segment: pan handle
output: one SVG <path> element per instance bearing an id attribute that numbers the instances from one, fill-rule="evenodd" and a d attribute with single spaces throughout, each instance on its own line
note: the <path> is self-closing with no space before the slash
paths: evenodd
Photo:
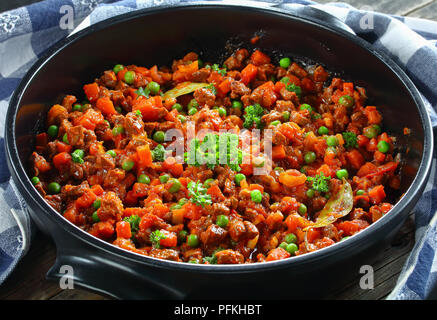
<path id="1" fill-rule="evenodd" d="M 61 289 L 69 290 L 79 287 L 83 288 L 118 299 L 141 300 L 168 299 L 182 299 L 185 294 L 176 288 L 176 284 L 167 283 L 167 279 L 163 276 L 166 273 L 146 265 L 137 265 L 127 263 L 126 258 L 115 256 L 102 250 L 97 250 L 93 246 L 74 237 L 64 237 L 57 235 L 55 239 L 57 250 L 57 254 L 55 263 L 46 274 L 47 280 L 57 281 Z"/>
<path id="2" fill-rule="evenodd" d="M 271 6 L 291 13 L 297 16 L 301 17 L 306 18 L 315 22 L 338 28 L 353 34 L 355 35 L 355 32 L 347 25 L 338 18 L 331 14 L 327 12 L 312 6 L 295 4 L 291 3 L 282 3 L 278 4 Z"/>

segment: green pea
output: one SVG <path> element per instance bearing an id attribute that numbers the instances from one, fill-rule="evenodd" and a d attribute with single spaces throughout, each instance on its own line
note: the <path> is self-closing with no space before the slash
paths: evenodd
<path id="1" fill-rule="evenodd" d="M 155 95 L 159 93 L 160 89 L 160 85 L 157 83 L 153 81 L 151 82 L 147 85 L 147 89 L 149 89 L 151 93 Z"/>
<path id="2" fill-rule="evenodd" d="M 315 196 L 315 192 L 314 189 L 308 189 L 306 193 L 306 196 L 309 198 L 313 198 Z"/>
<path id="3" fill-rule="evenodd" d="M 218 107 L 218 112 L 221 117 L 225 117 L 227 114 L 227 112 L 225 108 L 221 107 L 219 109 Z"/>
<path id="4" fill-rule="evenodd" d="M 61 187 L 59 183 L 55 182 L 51 182 L 48 186 L 48 190 L 50 194 L 57 194 L 61 191 Z"/>
<path id="5" fill-rule="evenodd" d="M 156 131 L 153 135 L 153 140 L 157 141 L 155 142 L 161 143 L 165 141 L 165 133 L 162 131 Z"/>
<path id="6" fill-rule="evenodd" d="M 382 140 L 378 142 L 377 147 L 378 151 L 382 153 L 385 153 L 389 151 L 390 149 L 390 145 L 386 141 Z"/>
<path id="7" fill-rule="evenodd" d="M 344 179 L 348 179 L 349 175 L 347 170 L 345 169 L 341 169 L 336 172 L 336 174 L 337 178 L 341 180 L 344 178 Z"/>
<path id="8" fill-rule="evenodd" d="M 284 77 L 280 79 L 280 83 L 281 82 L 285 84 L 288 85 L 289 81 L 289 77 Z"/>
<path id="9" fill-rule="evenodd" d="M 188 111 L 191 108 L 197 108 L 199 106 L 197 101 L 194 99 L 192 99 L 188 104 L 187 109 L 188 107 Z"/>
<path id="10" fill-rule="evenodd" d="M 135 163 L 132 160 L 128 159 L 124 161 L 123 161 L 122 165 L 122 169 L 126 171 L 130 171 L 134 166 Z"/>
<path id="11" fill-rule="evenodd" d="M 92 215 L 92 220 L 95 222 L 100 222 L 100 219 L 96 210 Z"/>
<path id="12" fill-rule="evenodd" d="M 311 113 L 313 111 L 312 107 L 308 104 L 303 104 L 300 106 L 300 110 L 307 110 Z"/>
<path id="13" fill-rule="evenodd" d="M 58 126 L 54 125 L 53 125 L 49 126 L 49 127 L 47 132 L 49 136 L 53 138 L 57 137 L 59 129 Z"/>
<path id="14" fill-rule="evenodd" d="M 77 150 L 73 151 L 73 155 L 74 154 L 78 157 L 82 158 L 86 155 L 85 154 L 84 150 L 80 149 L 75 149 Z"/>
<path id="15" fill-rule="evenodd" d="M 262 201 L 262 194 L 260 190 L 259 190 L 256 189 L 251 191 L 251 198 L 253 202 L 257 203 L 261 203 Z"/>
<path id="16" fill-rule="evenodd" d="M 149 176 L 146 175 L 146 174 L 142 174 L 138 176 L 137 181 L 140 183 L 146 184 L 150 184 L 151 180 L 150 180 Z"/>
<path id="17" fill-rule="evenodd" d="M 307 211 L 307 206 L 305 204 L 301 203 L 298 208 L 298 210 L 299 214 L 304 215 Z"/>
<path id="18" fill-rule="evenodd" d="M 345 96 L 340 97 L 339 102 L 338 100 L 339 104 L 340 104 L 348 108 L 352 107 L 354 104 L 354 98 L 348 95 L 343 95 Z"/>
<path id="19" fill-rule="evenodd" d="M 228 225 L 229 219 L 226 215 L 219 215 L 217 218 L 216 223 L 219 227 L 224 228 Z"/>
<path id="20" fill-rule="evenodd" d="M 165 175 L 161 175 L 159 178 L 159 179 L 162 184 L 167 182 L 170 178 L 171 177 L 167 174 L 163 174 Z"/>
<path id="21" fill-rule="evenodd" d="M 197 108 L 193 107 L 189 109 L 188 112 L 189 115 L 193 115 L 197 113 L 198 109 L 197 111 Z"/>
<path id="22" fill-rule="evenodd" d="M 329 147 L 333 147 L 337 146 L 339 142 L 338 141 L 337 137 L 333 136 L 329 136 L 328 138 L 327 136 L 326 142 Z"/>
<path id="23" fill-rule="evenodd" d="M 246 179 L 246 176 L 244 174 L 240 173 L 239 173 L 237 174 L 236 174 L 234 178 L 235 182 L 238 186 L 240 186 L 240 182 Z"/>
<path id="24" fill-rule="evenodd" d="M 82 111 L 82 105 L 78 104 L 75 104 L 72 108 L 73 111 Z"/>
<path id="25" fill-rule="evenodd" d="M 275 171 L 280 172 L 284 172 L 285 171 L 284 168 L 277 166 L 279 167 L 275 167 L 274 170 Z"/>
<path id="26" fill-rule="evenodd" d="M 180 203 L 178 204 L 182 206 L 187 203 L 188 203 L 188 199 L 184 198 L 181 198 L 178 203 Z"/>
<path id="27" fill-rule="evenodd" d="M 188 263 L 193 264 L 199 264 L 199 261 L 195 259 L 192 259 L 188 261 Z"/>
<path id="28" fill-rule="evenodd" d="M 100 208 L 101 204 L 101 200 L 99 199 L 98 199 L 94 201 L 92 205 L 93 207 L 93 208 L 97 209 Z"/>
<path id="29" fill-rule="evenodd" d="M 135 78 L 135 72 L 133 71 L 127 71 L 124 76 L 124 81 L 128 84 L 132 84 L 134 82 Z"/>
<path id="30" fill-rule="evenodd" d="M 123 110 L 122 109 L 120 106 L 116 106 L 115 109 L 118 113 L 122 113 Z"/>
<path id="31" fill-rule="evenodd" d="M 62 139 L 64 143 L 69 144 L 68 137 L 67 133 L 64 134 Z"/>
<path id="32" fill-rule="evenodd" d="M 120 134 L 124 133 L 124 127 L 122 126 L 117 126 L 113 128 L 112 132 L 113 136 L 118 136 L 116 135 Z"/>
<path id="33" fill-rule="evenodd" d="M 286 250 L 288 243 L 284 241 L 285 242 L 283 242 L 278 246 L 281 248 L 285 250 Z"/>
<path id="34" fill-rule="evenodd" d="M 304 156 L 304 159 L 307 164 L 309 164 L 313 163 L 316 159 L 316 154 L 314 152 L 310 151 L 311 152 L 307 152 Z"/>
<path id="35" fill-rule="evenodd" d="M 211 185 L 215 180 L 211 178 L 207 179 L 204 183 L 204 185 L 208 190 L 211 186 Z"/>
<path id="36" fill-rule="evenodd" d="M 175 103 L 172 107 L 172 109 L 175 109 L 179 112 L 181 112 L 183 109 L 182 105 L 178 103 Z"/>
<path id="37" fill-rule="evenodd" d="M 105 153 L 111 156 L 113 158 L 117 157 L 117 153 L 113 150 L 109 150 Z"/>
<path id="38" fill-rule="evenodd" d="M 107 123 L 109 128 L 111 128 L 111 125 L 109 121 L 108 120 L 104 120 L 105 123 Z"/>
<path id="39" fill-rule="evenodd" d="M 168 190 L 171 193 L 175 193 L 179 191 L 182 185 L 179 180 L 175 179 L 170 180 L 170 184 L 171 182 L 172 184 Z"/>
<path id="40" fill-rule="evenodd" d="M 182 207 L 182 205 L 178 204 L 176 204 L 172 206 L 171 205 L 170 210 L 175 210 L 183 208 Z"/>
<path id="41" fill-rule="evenodd" d="M 365 191 L 361 189 L 357 191 L 356 194 L 356 195 L 360 196 L 358 195 L 364 195 L 365 193 Z"/>
<path id="42" fill-rule="evenodd" d="M 284 238 L 285 242 L 288 244 L 292 243 L 296 243 L 297 242 L 297 238 L 295 234 L 291 233 L 287 234 Z"/>
<path id="43" fill-rule="evenodd" d="M 343 241 L 349 238 L 350 238 L 350 236 L 346 236 L 344 237 L 339 241 Z"/>
<path id="44" fill-rule="evenodd" d="M 285 58 L 280 59 L 279 63 L 280 67 L 284 68 L 288 68 L 291 64 L 291 59 L 287 57 L 283 57 Z"/>
<path id="45" fill-rule="evenodd" d="M 180 123 L 185 123 L 186 121 L 186 117 L 183 115 L 178 115 L 178 119 L 182 122 Z"/>
<path id="46" fill-rule="evenodd" d="M 38 185 L 36 184 L 40 183 L 40 179 L 37 177 L 35 176 L 31 178 L 31 181 L 33 185 Z"/>
<path id="47" fill-rule="evenodd" d="M 290 117 L 290 112 L 288 111 L 284 111 L 286 112 L 283 112 L 282 116 L 284 121 L 287 122 L 289 121 Z"/>
<path id="48" fill-rule="evenodd" d="M 276 126 L 282 123 L 278 120 L 274 120 L 276 121 L 272 121 L 269 125 Z"/>
<path id="49" fill-rule="evenodd" d="M 241 101 L 235 100 L 232 103 L 232 108 L 239 109 L 241 110 L 243 107 L 243 105 Z"/>
<path id="50" fill-rule="evenodd" d="M 178 237 L 178 241 L 180 242 L 184 242 L 186 240 L 188 233 L 186 230 L 181 230 L 180 232 L 179 230 Z"/>
<path id="51" fill-rule="evenodd" d="M 285 250 L 288 252 L 292 255 L 294 255 L 297 250 L 298 252 L 298 247 L 295 243 L 292 243 L 288 244 Z"/>
<path id="52" fill-rule="evenodd" d="M 119 74 L 117 73 L 124 69 L 124 66 L 120 64 L 118 64 L 114 66 L 113 70 L 115 74 Z"/>
<path id="53" fill-rule="evenodd" d="M 363 129 L 363 135 L 370 139 L 377 137 L 381 132 L 381 128 L 380 126 L 375 124 L 375 125 L 370 126 Z"/>
<path id="54" fill-rule="evenodd" d="M 318 131 L 319 135 L 325 135 L 329 133 L 329 129 L 326 127 L 324 126 L 320 126 L 322 127 L 319 127 Z"/>
<path id="55" fill-rule="evenodd" d="M 192 234 L 190 234 L 187 238 L 187 242 L 188 246 L 192 247 L 193 248 L 198 246 L 199 244 L 199 240 L 197 236 L 198 235 Z"/>

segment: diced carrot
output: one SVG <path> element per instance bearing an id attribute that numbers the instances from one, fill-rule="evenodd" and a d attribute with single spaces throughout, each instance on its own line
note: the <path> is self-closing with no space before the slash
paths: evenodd
<path id="1" fill-rule="evenodd" d="M 71 159 L 72 159 L 70 154 L 66 152 L 61 152 L 54 156 L 52 160 L 55 167 L 59 170 L 61 170 L 63 166 L 69 163 L 70 163 Z"/>
<path id="2" fill-rule="evenodd" d="M 379 162 L 383 162 L 384 161 L 386 156 L 385 155 L 385 154 L 377 150 L 378 151 L 375 151 L 374 155 L 374 159 Z"/>
<path id="3" fill-rule="evenodd" d="M 259 66 L 265 64 L 269 64 L 271 60 L 270 57 L 259 50 L 256 50 L 251 56 L 250 60 L 254 65 Z"/>
<path id="4" fill-rule="evenodd" d="M 275 211 L 275 212 L 270 213 L 267 217 L 265 221 L 269 229 L 273 229 L 275 226 L 283 224 L 282 223 L 284 218 L 283 214 L 279 211 Z"/>
<path id="5" fill-rule="evenodd" d="M 361 154 L 357 149 L 354 149 L 349 152 L 346 153 L 346 157 L 349 162 L 354 169 L 359 170 L 364 163 L 364 158 Z"/>
<path id="6" fill-rule="evenodd" d="M 336 225 L 337 229 L 343 231 L 345 236 L 350 236 L 360 231 L 361 230 L 366 228 L 369 224 L 369 223 L 363 220 L 357 219 L 356 220 L 348 221 L 341 222 Z"/>
<path id="7" fill-rule="evenodd" d="M 344 82 L 343 85 L 343 91 L 344 95 L 350 95 L 352 96 L 354 91 L 354 87 L 353 83 L 349 82 Z"/>
<path id="8" fill-rule="evenodd" d="M 225 198 L 223 194 L 218 186 L 219 185 L 214 184 L 207 190 L 207 194 L 211 195 L 213 202 L 219 201 L 223 201 Z"/>
<path id="9" fill-rule="evenodd" d="M 218 90 L 223 98 L 230 90 L 231 92 L 231 83 L 229 79 L 226 79 L 220 83 L 218 87 Z"/>
<path id="10" fill-rule="evenodd" d="M 106 116 L 119 113 L 115 110 L 113 103 L 110 99 L 109 97 L 102 97 L 97 100 L 96 107 Z"/>
<path id="11" fill-rule="evenodd" d="M 200 218 L 201 216 L 201 207 L 198 206 L 190 202 L 185 203 L 182 208 L 186 211 L 184 213 L 184 218 L 191 220 L 196 220 Z"/>
<path id="12" fill-rule="evenodd" d="M 163 108 L 161 96 L 153 96 L 149 98 L 141 97 L 135 101 L 134 106 L 133 104 L 132 109 L 133 111 L 140 110 L 144 121 L 157 121 L 159 118 L 161 113 L 159 109 Z"/>
<path id="13" fill-rule="evenodd" d="M 99 88 L 98 84 L 94 82 L 90 84 L 84 85 L 83 89 L 88 99 L 91 103 L 96 102 L 99 97 Z"/>
<path id="14" fill-rule="evenodd" d="M 250 184 L 248 189 L 251 190 L 259 190 L 262 194 L 264 191 L 264 187 L 262 185 L 258 184 Z"/>
<path id="15" fill-rule="evenodd" d="M 319 229 L 315 228 L 310 228 L 307 232 L 307 240 L 309 243 L 313 243 L 315 240 L 320 238 L 322 234 L 321 233 Z"/>
<path id="16" fill-rule="evenodd" d="M 78 198 L 77 198 L 75 203 L 78 208 L 86 208 L 90 207 L 97 198 L 97 196 L 90 190 L 89 190 L 85 192 Z"/>
<path id="17" fill-rule="evenodd" d="M 89 233 L 99 238 L 104 239 L 108 239 L 113 236 L 114 232 L 114 228 L 110 221 L 102 221 L 97 223 L 96 223 L 90 228 Z"/>
<path id="18" fill-rule="evenodd" d="M 271 261 L 285 259 L 290 257 L 291 255 L 290 253 L 283 249 L 279 247 L 274 249 L 273 249 L 269 252 L 267 256 L 266 261 Z"/>
<path id="19" fill-rule="evenodd" d="M 173 209 L 172 212 L 172 223 L 175 224 L 182 224 L 183 222 L 183 220 L 186 210 L 185 208 L 182 208 L 178 209 Z"/>
<path id="20" fill-rule="evenodd" d="M 373 188 L 369 191 L 369 195 L 370 199 L 373 204 L 378 204 L 382 202 L 386 196 L 383 185 L 379 185 Z"/>
<path id="21" fill-rule="evenodd" d="M 102 187 L 100 186 L 102 185 L 96 184 L 95 183 L 91 189 L 95 195 L 100 196 L 102 195 L 104 191 Z"/>
<path id="22" fill-rule="evenodd" d="M 132 236 L 130 223 L 126 221 L 118 221 L 116 225 L 116 229 L 117 237 L 119 238 L 130 239 Z"/>
<path id="23" fill-rule="evenodd" d="M 150 188 L 148 185 L 141 183 L 135 183 L 132 188 L 132 190 L 134 193 L 133 195 L 136 197 L 143 197 L 147 196 Z"/>
<path id="24" fill-rule="evenodd" d="M 182 175 L 183 171 L 183 166 L 181 163 L 177 163 L 175 158 L 173 157 L 169 157 L 165 159 L 162 165 L 163 170 L 169 171 L 174 177 L 179 177 Z"/>
<path id="25" fill-rule="evenodd" d="M 162 239 L 160 239 L 160 245 L 162 246 L 169 247 L 173 247 L 177 245 L 177 237 L 176 233 L 167 231 L 168 230 L 162 230 L 161 228 L 160 232 L 166 237 Z"/>
<path id="26" fill-rule="evenodd" d="M 382 120 L 382 116 L 381 115 L 377 110 L 375 106 L 367 106 L 364 110 L 364 114 L 365 114 L 368 120 L 368 124 L 380 124 Z"/>
<path id="27" fill-rule="evenodd" d="M 307 78 L 303 78 L 301 81 L 301 87 L 306 91 L 311 92 L 315 90 L 315 86 L 313 81 L 311 79 Z"/>
<path id="28" fill-rule="evenodd" d="M 58 104 L 56 104 L 52 106 L 48 113 L 47 117 L 47 121 L 48 125 L 58 124 L 59 126 L 59 123 L 56 123 L 56 120 L 59 119 L 59 115 L 63 114 L 67 115 L 68 113 L 67 109 L 64 107 Z"/>
<path id="29" fill-rule="evenodd" d="M 272 149 L 272 159 L 276 161 L 280 159 L 284 159 L 286 157 L 285 148 L 283 145 L 278 145 L 280 146 L 273 146 Z"/>
<path id="30" fill-rule="evenodd" d="M 100 111 L 98 111 L 92 108 L 91 108 L 87 110 L 81 116 L 76 118 L 73 121 L 74 126 L 81 125 L 84 127 L 89 130 L 94 130 L 97 124 L 104 121 L 104 118 Z"/>
<path id="31" fill-rule="evenodd" d="M 357 175 L 359 177 L 363 177 L 368 175 L 376 171 L 377 167 L 373 164 L 369 162 L 368 162 L 361 166 L 362 167 L 358 170 Z"/>
<path id="32" fill-rule="evenodd" d="M 152 155 L 148 144 L 144 144 L 146 145 L 139 146 L 136 148 L 137 154 L 136 161 L 137 159 L 137 166 L 139 169 L 143 169 L 152 165 L 153 160 L 152 159 Z"/>
<path id="33" fill-rule="evenodd" d="M 59 141 L 57 141 L 56 144 L 56 148 L 58 152 L 58 153 L 65 152 L 70 153 L 72 149 L 72 146 Z"/>
<path id="34" fill-rule="evenodd" d="M 258 69 L 255 65 L 251 64 L 248 64 L 241 72 L 241 81 L 246 85 L 247 85 L 256 78 L 256 77 L 258 73 Z"/>

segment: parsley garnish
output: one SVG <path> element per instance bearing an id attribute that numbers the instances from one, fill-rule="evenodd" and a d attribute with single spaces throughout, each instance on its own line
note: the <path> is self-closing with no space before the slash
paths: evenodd
<path id="1" fill-rule="evenodd" d="M 207 89 L 211 91 L 214 95 L 217 95 L 217 90 L 214 85 L 215 84 L 211 84 L 205 87 L 205 89 Z"/>
<path id="2" fill-rule="evenodd" d="M 138 109 L 135 111 L 135 114 L 139 117 L 143 116 L 142 115 L 141 111 Z"/>
<path id="3" fill-rule="evenodd" d="M 145 90 L 143 87 L 140 87 L 139 89 L 134 92 L 139 96 L 146 96 L 144 97 L 149 98 L 150 91 L 146 86 Z"/>
<path id="4" fill-rule="evenodd" d="M 300 98 L 301 96 L 302 91 L 300 86 L 297 86 L 293 84 L 291 84 L 286 86 L 286 89 L 291 92 L 295 92 L 298 97 Z"/>
<path id="5" fill-rule="evenodd" d="M 345 141 L 345 147 L 348 148 L 354 148 L 358 147 L 357 137 L 355 133 L 351 132 L 343 132 L 342 134 Z"/>
<path id="6" fill-rule="evenodd" d="M 213 69 L 211 70 L 218 72 L 220 75 L 225 76 L 227 71 L 226 72 L 226 68 L 222 68 L 221 70 L 218 64 L 213 64 L 211 68 Z"/>
<path id="7" fill-rule="evenodd" d="M 217 260 L 216 253 L 224 250 L 226 250 L 220 247 L 215 250 L 214 251 L 211 256 L 204 257 L 203 260 L 204 262 L 208 262 L 210 264 L 217 264 Z"/>
<path id="8" fill-rule="evenodd" d="M 217 164 L 221 164 L 229 166 L 233 170 L 237 172 L 241 170 L 240 165 L 243 159 L 243 154 L 242 150 L 238 148 L 239 142 L 238 136 L 236 134 L 228 133 L 224 133 L 219 136 L 213 132 L 205 136 L 201 144 L 198 139 L 191 139 L 189 151 L 184 154 L 186 163 L 195 166 L 199 166 L 206 164 L 209 169 L 214 169 Z"/>
<path id="9" fill-rule="evenodd" d="M 315 177 L 307 177 L 307 180 L 312 183 L 312 188 L 317 191 L 322 192 L 329 192 L 329 186 L 328 181 L 332 178 L 330 177 L 325 177 L 322 171 L 319 176 L 317 173 Z"/>
<path id="10" fill-rule="evenodd" d="M 256 128 L 261 128 L 262 123 L 261 122 L 261 117 L 264 113 L 264 109 L 258 104 L 254 104 L 249 106 L 245 108 L 245 112 L 244 116 L 245 120 L 243 124 L 244 127 L 248 129 L 252 127 L 255 123 Z"/>
<path id="11" fill-rule="evenodd" d="M 191 202 L 199 206 L 204 207 L 208 205 L 212 204 L 211 197 L 208 193 L 207 195 L 207 190 L 201 182 L 197 181 L 198 182 L 191 182 L 187 185 Z"/>
<path id="12" fill-rule="evenodd" d="M 166 239 L 166 237 L 160 230 L 156 230 L 151 233 L 149 238 L 152 243 L 152 246 L 155 248 L 160 248 L 160 240 L 162 239 Z"/>
<path id="13" fill-rule="evenodd" d="M 159 161 L 160 162 L 164 161 L 165 155 L 165 148 L 160 143 L 155 149 L 151 151 L 153 160 L 155 161 Z"/>
<path id="14" fill-rule="evenodd" d="M 132 215 L 128 217 L 126 217 L 122 220 L 125 221 L 129 223 L 131 228 L 131 231 L 133 234 L 137 232 L 139 228 L 139 224 L 141 220 L 141 218 L 137 215 Z"/>

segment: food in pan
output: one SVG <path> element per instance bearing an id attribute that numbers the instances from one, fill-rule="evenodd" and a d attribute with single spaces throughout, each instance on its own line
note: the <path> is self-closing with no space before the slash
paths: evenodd
<path id="1" fill-rule="evenodd" d="M 83 86 L 84 95 L 79 97 L 66 95 L 61 104 L 54 104 L 48 112 L 46 132 L 36 135 L 36 146 L 32 156 L 32 183 L 51 206 L 73 224 L 95 236 L 124 249 L 148 256 L 175 261 L 200 264 L 235 264 L 263 262 L 284 259 L 314 251 L 335 244 L 361 231 L 389 212 L 393 205 L 386 199 L 388 191 L 399 189 L 400 179 L 398 174 L 399 160 L 395 155 L 395 138 L 384 131 L 381 114 L 376 106 L 368 105 L 365 89 L 330 73 L 321 65 L 300 63 L 287 57 L 273 58 L 259 50 L 238 49 L 221 64 L 204 62 L 193 52 L 173 62 L 171 67 L 145 67 L 117 64 L 94 81 Z"/>

